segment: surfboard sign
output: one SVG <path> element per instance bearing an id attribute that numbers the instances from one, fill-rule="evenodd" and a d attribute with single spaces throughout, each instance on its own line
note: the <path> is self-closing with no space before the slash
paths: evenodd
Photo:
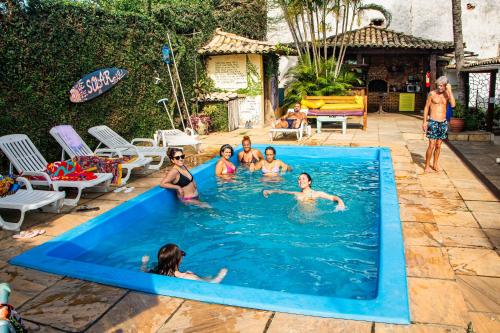
<path id="1" fill-rule="evenodd" d="M 104 93 L 110 89 L 129 73 L 126 69 L 113 68 L 103 68 L 86 75 L 77 82 L 70 90 L 70 101 L 74 103 L 80 103 L 88 101 Z"/>

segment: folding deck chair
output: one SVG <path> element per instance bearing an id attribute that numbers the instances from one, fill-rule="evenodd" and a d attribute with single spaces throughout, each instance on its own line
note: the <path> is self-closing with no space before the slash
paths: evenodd
<path id="1" fill-rule="evenodd" d="M 149 165 L 149 169 L 159 170 L 167 154 L 167 148 L 157 146 L 155 141 L 153 139 L 143 138 L 136 138 L 129 142 L 105 125 L 91 127 L 88 131 L 91 135 L 98 139 L 100 143 L 96 152 L 98 152 L 100 144 L 104 144 L 109 148 L 115 150 L 117 153 L 128 156 L 133 155 L 149 157 L 160 157 L 159 164 Z M 137 146 L 133 144 L 137 142 L 148 142 L 153 146 Z"/>
<path id="2" fill-rule="evenodd" d="M 30 180 L 31 184 L 37 186 L 47 186 L 52 187 L 56 192 L 63 188 L 75 188 L 79 190 L 75 199 L 64 198 L 64 204 L 70 206 L 76 206 L 80 198 L 83 189 L 103 184 L 105 189 L 108 189 L 113 175 L 109 173 L 95 173 L 97 178 L 92 180 L 70 181 L 56 180 L 52 180 L 46 171 L 47 162 L 29 138 L 29 137 L 23 134 L 13 134 L 0 137 L 0 149 L 2 150 L 16 170 L 23 176 L 38 176 L 43 178 L 43 180 L 36 179 Z"/>
<path id="3" fill-rule="evenodd" d="M 51 128 L 50 133 L 63 149 L 62 152 L 61 160 L 65 160 L 65 153 L 71 158 L 78 156 L 85 156 L 102 155 L 111 157 L 115 155 L 121 157 L 120 153 L 113 149 L 107 149 L 103 148 L 96 150 L 96 154 L 90 149 L 71 125 L 62 125 Z M 131 175 L 133 169 L 138 168 L 145 167 L 153 161 L 151 157 L 138 156 L 134 161 L 122 163 L 122 169 L 126 170 L 126 175 L 122 176 L 121 185 L 125 185 Z"/>
<path id="4" fill-rule="evenodd" d="M 24 220 L 25 214 L 27 211 L 37 209 L 43 207 L 48 206 L 49 210 L 57 212 L 62 207 L 65 195 L 65 192 L 38 190 L 34 190 L 28 180 L 23 177 L 17 177 L 16 181 L 23 183 L 26 187 L 26 189 L 20 189 L 13 194 L 4 197 L 0 197 L 0 208 L 7 209 L 20 210 L 21 214 L 19 220 L 16 222 L 9 222 L 5 220 L 0 216 L 0 227 L 7 230 L 19 231 Z"/>

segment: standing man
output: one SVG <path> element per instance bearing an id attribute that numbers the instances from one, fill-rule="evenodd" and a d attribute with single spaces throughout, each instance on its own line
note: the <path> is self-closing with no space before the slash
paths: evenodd
<path id="1" fill-rule="evenodd" d="M 447 103 L 450 103 L 451 107 L 455 107 L 455 99 L 452 92 L 451 87 L 446 76 L 441 76 L 436 81 L 436 89 L 430 92 L 425 105 L 422 128 L 429 140 L 429 144 L 426 153 L 425 173 L 429 173 L 434 171 L 439 172 L 441 169 L 439 165 L 439 158 L 442 141 L 447 138 L 448 124 L 446 119 Z M 430 166 L 432 155 L 434 155 L 433 166 Z"/>

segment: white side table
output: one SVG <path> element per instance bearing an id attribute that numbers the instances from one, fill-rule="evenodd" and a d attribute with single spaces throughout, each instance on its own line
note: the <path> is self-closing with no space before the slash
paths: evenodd
<path id="1" fill-rule="evenodd" d="M 322 123 L 325 122 L 341 122 L 342 124 L 342 134 L 346 134 L 347 118 L 346 116 L 319 116 L 315 119 L 317 119 L 317 133 L 320 134 L 321 132 Z"/>

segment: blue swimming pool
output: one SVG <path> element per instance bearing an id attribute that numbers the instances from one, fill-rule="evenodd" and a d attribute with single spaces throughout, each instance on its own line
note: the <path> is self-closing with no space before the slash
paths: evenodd
<path id="1" fill-rule="evenodd" d="M 276 146 L 278 158 L 293 166 L 294 171 L 278 179 L 263 179 L 260 173 L 240 172 L 233 181 L 220 181 L 213 177 L 215 159 L 192 170 L 203 199 L 212 206 L 208 209 L 178 204 L 171 192 L 155 188 L 44 244 L 12 259 L 11 263 L 50 272 L 141 291 L 231 305 L 312 315 L 400 323 L 409 323 L 409 316 L 404 256 L 397 197 L 389 150 L 382 148 L 351 148 Z M 140 272 L 140 258 L 146 254 L 155 259 L 157 248 L 166 243 L 177 243 L 187 254 L 180 270 L 188 269 L 202 276 L 214 275 L 223 266 L 230 271 L 221 285 L 190 281 Z M 341 196 L 349 209 L 335 213 L 335 204 L 323 201 L 312 204 L 299 204 L 292 196 L 274 195 L 266 199 L 262 195 L 262 189 L 280 189 L 298 191 L 297 178 L 301 171 L 308 171 L 313 179 L 313 188 Z"/>

